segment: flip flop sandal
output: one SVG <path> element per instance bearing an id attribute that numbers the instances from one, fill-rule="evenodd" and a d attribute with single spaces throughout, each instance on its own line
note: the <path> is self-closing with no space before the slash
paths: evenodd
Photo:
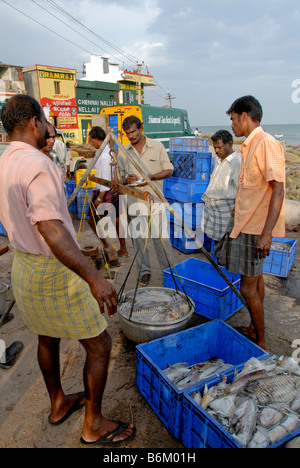
<path id="1" fill-rule="evenodd" d="M 150 274 L 147 274 L 143 275 L 140 279 L 139 284 L 142 286 L 147 286 L 149 284 L 151 277 L 151 275 Z"/>
<path id="2" fill-rule="evenodd" d="M 82 408 L 85 404 L 86 403 L 82 403 L 82 401 L 85 397 L 85 392 L 80 392 L 77 394 L 77 398 L 74 403 L 71 407 L 61 419 L 55 422 L 51 420 L 50 415 L 48 417 L 48 422 L 52 425 L 57 426 L 61 424 L 67 420 L 74 412 Z"/>
<path id="3" fill-rule="evenodd" d="M 113 431 L 107 433 L 94 442 L 87 442 L 81 437 L 80 441 L 82 445 L 87 446 L 105 445 L 109 444 L 118 445 L 124 443 L 128 441 L 134 437 L 136 433 L 136 428 L 134 427 L 131 434 L 125 438 L 121 440 L 114 442 L 113 439 L 120 434 L 129 427 L 129 424 L 119 421 L 115 421 L 119 424 L 118 425 Z"/>
<path id="4" fill-rule="evenodd" d="M 4 369 L 8 369 L 12 367 L 15 363 L 21 351 L 22 351 L 24 346 L 22 342 L 18 341 L 14 341 L 6 350 L 6 362 L 4 363 L 0 363 L 0 367 Z"/>

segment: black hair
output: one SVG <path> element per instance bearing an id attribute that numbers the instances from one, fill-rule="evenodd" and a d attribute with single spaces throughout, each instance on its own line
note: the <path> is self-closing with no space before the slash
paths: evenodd
<path id="1" fill-rule="evenodd" d="M 254 122 L 259 122 L 262 120 L 263 112 L 262 107 L 258 100 L 251 95 L 247 95 L 237 99 L 231 106 L 226 113 L 229 115 L 233 112 L 240 114 L 244 112 L 248 114 Z"/>
<path id="2" fill-rule="evenodd" d="M 229 131 L 221 129 L 217 131 L 211 138 L 213 142 L 216 142 L 220 140 L 225 144 L 232 142 L 233 142 L 233 137 Z"/>
<path id="3" fill-rule="evenodd" d="M 37 119 L 41 121 L 43 114 L 43 110 L 40 105 L 33 97 L 23 94 L 18 94 L 5 101 L 2 111 L 1 118 L 3 125 L 8 135 L 12 133 L 15 129 L 25 130 L 29 122 L 32 117 L 37 117 Z"/>
<path id="4" fill-rule="evenodd" d="M 123 122 L 122 126 L 124 130 L 128 129 L 129 128 L 134 124 L 136 124 L 136 125 L 139 130 L 142 126 L 142 123 L 140 119 L 137 117 L 133 115 L 126 117 Z"/>
<path id="5" fill-rule="evenodd" d="M 53 130 L 55 134 L 55 138 L 57 135 L 57 131 L 54 125 L 55 124 L 50 123 L 52 122 L 47 121 L 47 125 L 52 127 Z"/>
<path id="6" fill-rule="evenodd" d="M 93 138 L 94 139 L 104 141 L 106 137 L 106 133 L 105 132 L 102 128 L 98 126 L 93 126 L 89 133 L 89 137 Z"/>

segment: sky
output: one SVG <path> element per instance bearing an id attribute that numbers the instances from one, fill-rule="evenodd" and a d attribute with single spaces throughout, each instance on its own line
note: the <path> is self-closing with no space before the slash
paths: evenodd
<path id="1" fill-rule="evenodd" d="M 157 85 L 147 89 L 145 96 L 148 104 L 162 106 L 168 105 L 167 94 L 171 94 L 173 107 L 187 109 L 191 126 L 231 125 L 226 112 L 236 98 L 249 94 L 254 95 L 261 103 L 264 111 L 263 124 L 300 124 L 300 0 L 186 0 L 0 0 L 0 61 L 8 64 L 26 66 L 36 64 L 73 68 L 78 72 L 77 79 L 82 77 L 83 64 L 89 62 L 91 54 L 102 55 L 123 66 L 133 69 L 140 63 L 144 62 L 143 71 L 152 74 Z"/>

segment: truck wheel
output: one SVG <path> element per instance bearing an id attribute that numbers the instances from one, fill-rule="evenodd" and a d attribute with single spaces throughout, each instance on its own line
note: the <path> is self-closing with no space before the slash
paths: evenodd
<path id="1" fill-rule="evenodd" d="M 85 163 L 81 162 L 80 162 L 76 168 L 76 171 L 82 169 L 87 169 L 87 165 Z"/>

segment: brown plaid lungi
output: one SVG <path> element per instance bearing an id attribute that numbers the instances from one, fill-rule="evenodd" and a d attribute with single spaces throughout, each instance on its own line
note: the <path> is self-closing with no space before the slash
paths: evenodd
<path id="1" fill-rule="evenodd" d="M 233 217 L 229 224 L 226 232 L 222 239 L 217 243 L 214 249 L 214 252 L 220 265 L 225 267 L 229 272 L 251 277 L 256 277 L 260 275 L 262 271 L 264 260 L 264 258 L 260 259 L 255 257 L 256 253 L 256 244 L 260 236 L 250 234 L 240 233 L 236 239 L 228 237 L 233 227 Z"/>

